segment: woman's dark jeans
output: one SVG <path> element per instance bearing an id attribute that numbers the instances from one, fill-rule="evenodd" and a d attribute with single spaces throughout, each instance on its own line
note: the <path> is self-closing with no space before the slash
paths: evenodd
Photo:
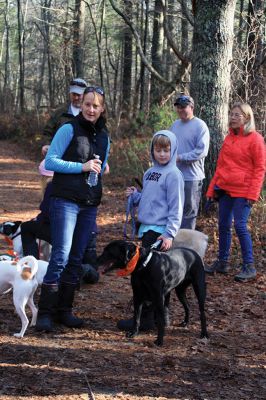
<path id="1" fill-rule="evenodd" d="M 83 256 L 92 232 L 95 230 L 95 224 L 97 212 L 97 207 L 87 206 L 82 206 L 69 200 L 61 198 L 51 197 L 50 204 L 50 216 L 52 243 L 52 252 L 47 272 L 44 278 L 44 284 L 52 284 L 62 282 L 75 284 L 79 283 L 82 273 L 82 267 L 81 267 Z"/>
<path id="2" fill-rule="evenodd" d="M 246 198 L 234 198 L 224 194 L 219 200 L 219 260 L 227 261 L 229 257 L 232 237 L 231 226 L 234 218 L 234 225 L 236 233 L 239 239 L 242 253 L 243 263 L 248 264 L 254 262 L 253 255 L 252 241 L 251 236 L 247 228 L 247 222 L 251 211 L 251 207 Z"/>

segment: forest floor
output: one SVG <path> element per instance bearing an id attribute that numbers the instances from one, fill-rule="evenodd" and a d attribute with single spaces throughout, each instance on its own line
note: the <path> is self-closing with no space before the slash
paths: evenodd
<path id="1" fill-rule="evenodd" d="M 233 267 L 227 276 L 207 276 L 207 293 L 206 310 L 210 338 L 207 342 L 199 339 L 200 326 L 196 301 L 191 289 L 188 294 L 191 307 L 191 321 L 187 330 L 178 326 L 184 312 L 173 294 L 171 300 L 171 327 L 167 329 L 164 347 L 158 348 L 153 344 L 156 333 L 141 334 L 131 341 L 115 328 L 118 319 L 132 315 L 127 308 L 132 295 L 129 278 L 121 278 L 114 275 L 102 276 L 98 284 L 82 286 L 76 297 L 75 307 L 77 314 L 85 320 L 85 326 L 78 330 L 57 326 L 55 332 L 48 334 L 36 333 L 33 327 L 27 329 L 24 339 L 18 339 L 12 336 L 20 327 L 20 320 L 14 312 L 11 293 L 0 296 L 0 398 L 7 400 L 15 399 L 32 400 L 52 399 L 57 400 L 93 399 L 98 400 L 151 400 L 219 400 L 223 399 L 248 400 L 266 399 L 266 357 L 265 353 L 266 331 L 266 279 L 263 270 L 265 266 L 265 221 L 262 216 L 262 211 L 258 209 L 251 225 L 258 271 L 257 280 L 244 284 L 233 282 L 239 261 L 239 247 L 234 237 L 232 256 Z M 0 141 L 0 222 L 11 220 L 27 220 L 37 215 L 40 199 L 40 178 L 36 162 L 29 160 L 26 151 L 17 144 L 6 141 Z M 125 202 L 123 193 L 125 186 L 125 179 L 113 181 L 111 177 L 106 177 L 103 201 L 99 209 L 98 253 L 111 239 L 122 238 Z M 210 242 L 206 257 L 207 264 L 214 260 L 217 250 L 217 216 L 199 217 L 198 228 L 208 234 Z M 0 253 L 7 251 L 7 245 L 0 237 Z M 35 297 L 38 302 L 39 290 Z"/>

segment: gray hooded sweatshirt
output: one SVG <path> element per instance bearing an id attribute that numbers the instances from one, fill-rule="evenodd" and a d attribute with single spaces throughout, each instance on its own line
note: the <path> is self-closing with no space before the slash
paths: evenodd
<path id="1" fill-rule="evenodd" d="M 146 171 L 143 177 L 143 188 L 142 192 L 135 192 L 133 195 L 133 200 L 136 205 L 138 204 L 138 219 L 142 224 L 147 225 L 165 226 L 165 230 L 162 236 L 169 238 L 174 238 L 180 228 L 183 214 L 184 196 L 184 182 L 182 174 L 176 165 L 177 149 L 178 146 L 176 136 L 171 132 L 167 130 L 163 130 L 154 134 L 153 138 L 159 135 L 165 135 L 170 139 L 171 145 L 171 157 L 169 162 L 165 165 L 161 165 L 155 161 L 153 153 L 153 144 L 151 147 L 151 155 L 153 166 Z"/>

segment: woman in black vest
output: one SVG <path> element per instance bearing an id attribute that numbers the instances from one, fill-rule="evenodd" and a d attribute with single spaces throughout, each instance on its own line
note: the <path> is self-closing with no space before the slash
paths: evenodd
<path id="1" fill-rule="evenodd" d="M 54 311 L 57 310 L 57 321 L 68 327 L 80 327 L 84 324 L 81 319 L 73 316 L 72 311 L 75 290 L 79 283 L 81 275 L 81 265 L 84 253 L 92 232 L 94 231 L 97 212 L 97 207 L 100 203 L 102 194 L 101 174 L 106 165 L 110 144 L 108 133 L 103 116 L 104 110 L 104 91 L 98 87 L 86 87 L 81 108 L 81 113 L 70 122 L 59 128 L 51 144 L 45 160 L 45 168 L 54 172 L 50 205 L 50 213 L 52 244 L 51 258 L 42 284 L 36 328 L 39 331 L 52 331 Z M 90 173 L 96 173 L 98 178 L 97 183 L 93 187 L 89 181 Z"/>

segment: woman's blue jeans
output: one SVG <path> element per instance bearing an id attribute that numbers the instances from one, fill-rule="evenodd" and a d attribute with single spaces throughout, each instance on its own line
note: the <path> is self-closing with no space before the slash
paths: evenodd
<path id="1" fill-rule="evenodd" d="M 246 198 L 233 198 L 227 195 L 223 195 L 219 200 L 219 260 L 227 261 L 229 257 L 232 237 L 231 226 L 234 218 L 234 227 L 240 243 L 243 261 L 244 264 L 250 263 L 254 263 L 253 254 L 252 241 L 251 236 L 247 228 L 247 222 L 251 211 L 251 207 Z"/>
<path id="2" fill-rule="evenodd" d="M 94 231 L 97 212 L 97 207 L 87 206 L 82 206 L 69 200 L 55 197 L 51 197 L 50 202 L 50 219 L 51 227 L 52 249 L 51 256 L 47 271 L 44 280 L 44 284 L 53 284 L 61 282 L 76 284 L 80 281 L 82 270 L 82 262 L 83 256 L 92 232 Z"/>

